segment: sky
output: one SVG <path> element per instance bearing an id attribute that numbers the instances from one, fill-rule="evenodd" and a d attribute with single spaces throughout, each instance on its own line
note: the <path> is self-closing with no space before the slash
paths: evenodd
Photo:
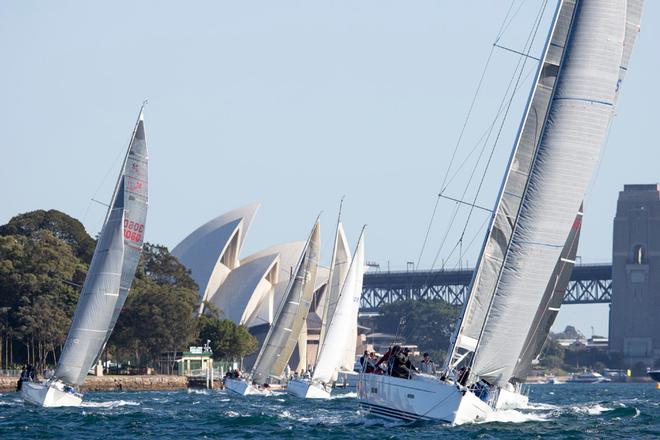
<path id="1" fill-rule="evenodd" d="M 493 119 L 519 57 L 508 51 L 495 49 L 460 143 L 458 139 L 479 80 L 511 1 L 275 1 L 118 1 L 110 2 L 5 0 L 0 8 L 0 104 L 1 192 L 0 224 L 17 214 L 37 209 L 59 209 L 81 220 L 90 234 L 99 233 L 106 207 L 90 200 L 108 201 L 142 100 L 149 99 L 144 115 L 150 155 L 150 205 L 146 240 L 173 247 L 199 225 L 229 210 L 257 201 L 262 203 L 243 250 L 243 256 L 273 244 L 305 239 L 318 213 L 322 212 L 323 260 L 329 260 L 339 201 L 345 195 L 342 219 L 352 244 L 365 223 L 367 259 L 385 268 L 404 269 L 411 260 L 420 268 L 474 266 L 483 237 L 484 213 L 474 214 L 468 223 L 464 208 L 441 246 L 454 203 L 441 199 L 421 260 L 420 253 L 433 208 L 454 148 L 458 153 L 445 194 L 472 201 L 482 173 L 486 178 L 475 199 L 480 206 L 493 206 L 529 90 L 533 61 L 529 61 L 497 143 L 477 143 Z M 660 27 L 660 3 L 647 0 L 639 36 L 619 102 L 618 113 L 585 204 L 585 217 L 579 252 L 582 263 L 611 261 L 612 224 L 618 193 L 626 183 L 660 182 L 660 150 L 656 144 Z M 521 51 L 542 1 L 513 1 L 514 14 L 497 44 Z M 574 324 L 586 334 L 607 334 L 607 305 L 564 307 L 554 328 Z M 538 56 L 556 3 L 550 0 L 531 54 Z M 486 172 L 485 159 L 493 147 L 493 159 Z M 465 239 L 461 247 L 457 239 L 467 223 Z"/>

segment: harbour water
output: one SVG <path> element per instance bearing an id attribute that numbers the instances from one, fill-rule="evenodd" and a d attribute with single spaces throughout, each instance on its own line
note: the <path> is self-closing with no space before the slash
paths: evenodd
<path id="1" fill-rule="evenodd" d="M 57 439 L 61 438 L 90 439 L 106 438 L 117 439 L 247 438 L 254 439 L 298 438 L 313 439 L 422 439 L 442 437 L 450 439 L 479 438 L 515 439 L 526 438 L 590 439 L 595 438 L 660 438 L 660 391 L 651 383 L 639 384 L 571 384 L 530 386 L 530 404 L 527 408 L 502 412 L 496 419 L 483 423 L 453 427 L 435 423 L 418 423 L 408 424 L 367 418 L 360 412 L 354 392 L 341 392 L 329 401 L 301 400 L 281 393 L 268 397 L 235 397 L 223 391 L 131 392 L 88 393 L 82 408 L 45 409 L 24 405 L 16 393 L 0 394 L 0 439 Z"/>

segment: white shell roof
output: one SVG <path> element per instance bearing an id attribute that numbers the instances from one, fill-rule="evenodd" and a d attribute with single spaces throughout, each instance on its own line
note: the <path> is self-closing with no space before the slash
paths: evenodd
<path id="1" fill-rule="evenodd" d="M 232 238 L 238 234 L 235 251 L 237 256 L 243 243 L 244 238 L 259 207 L 257 202 L 232 211 L 215 218 L 201 226 L 185 238 L 172 250 L 172 254 L 185 266 L 191 270 L 192 277 L 198 285 L 202 296 L 206 298 L 210 284 L 219 284 L 220 280 L 214 280 L 220 276 L 220 261 L 224 255 Z"/>

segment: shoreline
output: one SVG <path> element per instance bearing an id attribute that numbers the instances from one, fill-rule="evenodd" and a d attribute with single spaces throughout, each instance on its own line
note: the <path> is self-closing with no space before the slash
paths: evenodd
<path id="1" fill-rule="evenodd" d="M 167 375 L 107 375 L 103 376 L 88 376 L 83 385 L 78 389 L 82 392 L 97 391 L 162 391 L 183 390 L 187 389 L 187 380 L 186 376 Z M 0 392 L 15 392 L 18 377 L 0 377 Z"/>

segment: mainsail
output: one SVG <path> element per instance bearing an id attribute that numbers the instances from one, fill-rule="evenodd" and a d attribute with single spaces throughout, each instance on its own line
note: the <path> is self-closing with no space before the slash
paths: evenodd
<path id="1" fill-rule="evenodd" d="M 566 0 L 560 2 L 538 71 L 535 83 L 487 234 L 460 325 L 449 355 L 449 366 L 454 367 L 465 359 L 471 359 L 472 374 L 498 385 L 504 385 L 512 377 L 516 359 L 520 356 L 549 281 L 555 268 L 599 157 L 614 110 L 620 76 L 620 66 L 625 63 L 624 40 L 626 28 L 626 1 Z"/>
<path id="2" fill-rule="evenodd" d="M 318 265 L 320 244 L 320 221 L 317 219 L 295 270 L 273 323 L 265 339 L 252 371 L 251 375 L 253 382 L 264 383 L 268 378 L 281 376 L 292 354 L 311 305 Z"/>
<path id="3" fill-rule="evenodd" d="M 329 322 L 327 326 L 327 332 L 319 351 L 319 356 L 312 380 L 327 384 L 335 380 L 338 371 L 343 365 L 346 356 L 347 344 L 352 338 L 352 353 L 353 359 L 355 354 L 356 329 L 357 317 L 364 273 L 364 232 L 361 233 L 355 253 L 351 262 L 347 275 L 338 295 L 333 314 L 329 318 Z"/>
<path id="4" fill-rule="evenodd" d="M 147 192 L 147 154 L 143 114 L 141 110 L 113 195 L 112 199 L 80 296 L 65 345 L 53 376 L 71 385 L 79 385 L 83 383 L 90 369 L 97 361 L 115 325 L 132 283 L 143 246 L 148 199 Z"/>

